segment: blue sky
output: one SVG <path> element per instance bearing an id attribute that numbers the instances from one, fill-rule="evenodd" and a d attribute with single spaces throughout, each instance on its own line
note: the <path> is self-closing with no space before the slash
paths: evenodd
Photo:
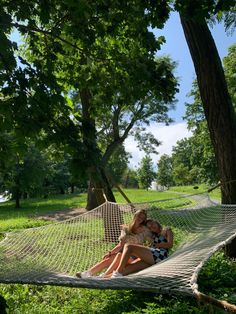
<path id="1" fill-rule="evenodd" d="M 175 61 L 178 63 L 175 75 L 179 78 L 179 92 L 176 96 L 177 102 L 175 110 L 170 112 L 170 116 L 176 121 L 168 127 L 162 124 L 152 124 L 148 129 L 148 131 L 154 134 L 156 138 L 162 142 L 162 144 L 158 150 L 159 154 L 157 155 L 151 154 L 155 166 L 161 155 L 166 154 L 170 155 L 173 147 L 177 141 L 185 137 L 188 137 L 192 134 L 188 131 L 186 123 L 182 118 L 185 113 L 185 102 L 190 101 L 186 95 L 190 92 L 193 80 L 196 78 L 194 67 L 192 61 L 184 35 L 178 14 L 176 13 L 172 13 L 163 30 L 154 31 L 155 35 L 158 36 L 163 35 L 166 39 L 166 43 L 162 45 L 162 47 L 158 54 L 158 55 L 167 54 Z M 236 32 L 231 36 L 227 36 L 225 32 L 223 24 L 218 24 L 211 28 L 210 29 L 216 44 L 221 59 L 228 54 L 228 49 L 232 44 L 236 42 Z M 132 168 L 136 168 L 144 155 L 144 153 L 139 151 L 132 137 L 129 137 L 125 142 L 126 151 L 130 152 L 133 157 L 130 161 L 130 165 Z"/>
<path id="2" fill-rule="evenodd" d="M 187 100 L 186 95 L 191 89 L 192 82 L 195 77 L 195 72 L 191 57 L 188 48 L 180 22 L 179 15 L 173 12 L 170 18 L 167 22 L 163 30 L 159 30 L 154 32 L 156 36 L 164 35 L 166 39 L 166 43 L 162 47 L 160 54 L 166 54 L 170 55 L 173 60 L 178 62 L 176 74 L 180 79 L 180 92 L 176 96 L 178 103 L 175 111 L 171 112 L 171 116 L 178 122 L 182 121 L 182 117 L 185 112 L 184 104 Z M 222 58 L 227 55 L 229 46 L 236 42 L 236 32 L 231 36 L 227 36 L 225 32 L 223 24 L 216 24 L 213 28 L 209 28 L 214 38 L 220 57 Z"/>

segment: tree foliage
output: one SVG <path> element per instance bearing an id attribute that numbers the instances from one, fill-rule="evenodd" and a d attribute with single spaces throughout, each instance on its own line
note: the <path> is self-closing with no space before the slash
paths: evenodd
<path id="1" fill-rule="evenodd" d="M 184 118 L 187 122 L 188 127 L 192 134 L 189 138 L 183 139 L 177 142 L 177 143 L 173 148 L 173 154 L 169 157 L 172 165 L 171 177 L 173 181 L 173 183 L 178 185 L 199 183 L 216 184 L 219 180 L 219 175 L 212 143 L 211 144 L 210 136 L 205 116 L 197 82 L 195 79 L 192 84 L 192 89 L 188 95 L 193 101 L 186 104 L 186 112 Z M 235 71 L 235 44 L 228 48 L 228 55 L 223 60 L 224 68 L 226 75 L 227 82 L 230 95 L 234 101 L 235 95 L 234 75 Z M 168 158 L 164 155 L 162 155 L 158 164 L 158 175 L 165 177 L 170 169 L 170 167 L 165 166 L 165 159 Z"/>
<path id="2" fill-rule="evenodd" d="M 155 54 L 165 39 L 161 37 L 156 39 L 149 27 L 162 27 L 167 19 L 172 8 L 178 11 L 183 19 L 187 18 L 202 27 L 205 20 L 223 19 L 227 27 L 234 25 L 235 1 L 210 1 L 202 0 L 195 3 L 184 0 L 168 1 L 131 1 L 121 2 L 85 1 L 77 3 L 66 0 L 58 0 L 30 3 L 24 0 L 14 1 L 14 5 L 10 2 L 1 0 L 2 10 L 0 14 L 1 36 L 3 50 L 0 55 L 1 107 L 0 118 L 4 129 L 16 128 L 18 136 L 37 136 L 43 130 L 51 141 L 64 141 L 68 146 L 69 151 L 88 174 L 93 187 L 98 188 L 108 184 L 104 178 L 104 169 L 109 159 L 131 130 L 140 123 L 147 123 L 151 120 L 169 122 L 167 111 L 172 104 L 176 90 L 176 81 L 172 75 L 173 63 L 163 59 L 155 60 Z M 27 50 L 22 53 L 17 44 L 10 39 L 9 34 L 14 27 L 27 39 Z M 105 125 L 106 125 L 108 143 L 102 149 L 98 141 Z M 158 142 L 147 136 L 139 136 L 143 144 L 148 137 L 155 146 Z M 71 92 L 76 93 L 78 98 L 76 103 L 72 101 Z"/>
<path id="3" fill-rule="evenodd" d="M 236 112 L 236 78 L 235 74 L 236 70 L 236 44 L 234 44 L 228 48 L 228 54 L 224 57 L 223 61 L 224 69 L 226 77 L 228 89 L 233 103 L 235 112 Z"/>
<path id="4" fill-rule="evenodd" d="M 155 179 L 156 175 L 153 169 L 153 165 L 151 157 L 148 155 L 146 155 L 141 161 L 140 166 L 137 171 L 139 186 L 142 188 L 147 189 L 151 186 L 151 182 Z"/>
<path id="5" fill-rule="evenodd" d="M 6 1 L 2 1 L 3 10 L 0 17 L 1 35 L 4 40 L 5 55 L 1 56 L 2 90 L 2 107 L 6 109 L 1 116 L 6 128 L 15 124 L 23 136 L 28 135 L 37 137 L 40 132 L 46 132 L 47 138 L 55 143 L 61 141 L 68 145 L 71 153 L 86 173 L 93 188 L 104 188 L 109 195 L 109 188 L 104 169 L 118 146 L 122 144 L 132 129 L 141 123 L 146 124 L 152 121 L 169 123 L 167 111 L 173 105 L 174 95 L 177 90 L 176 81 L 172 73 L 175 65 L 166 57 L 156 59 L 154 55 L 164 41 L 164 37 L 156 38 L 147 27 L 154 22 L 161 28 L 168 17 L 169 9 L 161 0 L 155 4 L 148 1 L 109 2 L 105 4 L 101 1 L 77 3 L 61 0 L 37 2 L 32 5 L 24 0 L 17 0 L 13 6 Z M 21 49 L 8 38 L 13 26 L 21 33 L 26 43 L 25 49 Z M 144 139 L 149 139 L 155 146 L 159 142 L 147 135 Z"/>
<path id="6" fill-rule="evenodd" d="M 172 166 L 172 158 L 166 154 L 165 154 L 160 157 L 160 158 L 157 165 L 158 168 L 157 173 L 157 180 L 158 184 L 159 184 L 166 187 L 173 185 Z"/>

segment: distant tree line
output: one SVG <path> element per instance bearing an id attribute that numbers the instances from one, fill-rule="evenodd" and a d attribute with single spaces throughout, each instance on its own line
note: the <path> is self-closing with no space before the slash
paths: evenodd
<path id="1" fill-rule="evenodd" d="M 155 179 L 160 185 L 168 187 L 178 185 L 191 185 L 203 183 L 210 184 L 216 184 L 220 178 L 215 156 L 208 129 L 204 113 L 198 86 L 195 80 L 192 85 L 192 89 L 189 95 L 194 101 L 186 104 L 186 113 L 184 118 L 187 122 L 189 130 L 193 133 L 191 137 L 182 139 L 173 147 L 171 156 L 165 154 L 160 157 L 157 166 L 157 174 L 153 170 L 154 166 L 149 156 L 146 156 L 141 162 L 140 167 L 137 171 L 129 170 L 127 177 L 132 185 L 136 184 L 136 187 L 148 188 Z M 234 110 L 236 110 L 236 81 L 235 77 L 236 59 L 236 43 L 229 48 L 228 55 L 223 59 L 224 68 L 229 92 L 234 104 Z M 126 182 L 126 187 L 129 187 Z"/>
<path id="2" fill-rule="evenodd" d="M 217 183 L 220 178 L 213 147 L 211 142 L 208 128 L 197 83 L 198 82 L 194 81 L 189 96 L 193 98 L 193 103 L 186 103 L 186 113 L 184 119 L 187 121 L 188 127 L 192 132 L 192 136 L 178 141 L 177 143 L 173 148 L 171 156 L 165 155 L 161 156 L 158 165 L 157 179 L 160 184 L 165 186 L 178 185 L 183 185 L 204 183 L 213 184 Z M 229 47 L 228 54 L 223 60 L 224 68 L 229 92 L 234 106 L 234 110 L 236 110 L 236 81 L 235 77 L 236 59 L 236 44 Z"/>

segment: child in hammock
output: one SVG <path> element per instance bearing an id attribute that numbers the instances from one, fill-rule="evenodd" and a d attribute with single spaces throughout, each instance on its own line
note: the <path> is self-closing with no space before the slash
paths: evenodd
<path id="1" fill-rule="evenodd" d="M 86 271 L 76 273 L 77 278 L 88 278 L 93 276 L 98 273 L 107 268 L 109 269 L 109 273 L 113 271 L 113 268 L 108 268 L 113 262 L 115 258 L 118 263 L 120 256 L 121 258 L 121 253 L 123 248 L 126 243 L 143 244 L 147 241 L 151 241 L 152 234 L 146 225 L 147 215 L 145 210 L 138 210 L 134 215 L 132 222 L 128 225 L 121 225 L 121 234 L 119 238 L 119 243 L 113 249 L 103 256 L 102 260 L 92 267 Z"/>
<path id="2" fill-rule="evenodd" d="M 125 244 L 122 254 L 118 261 L 114 260 L 113 263 L 113 270 L 115 265 L 117 266 L 116 270 L 111 274 L 109 273 L 105 273 L 105 277 L 109 277 L 114 278 L 120 277 L 142 270 L 163 260 L 168 257 L 168 249 L 173 246 L 173 231 L 169 228 L 163 228 L 159 222 L 151 220 L 147 220 L 147 226 L 153 234 L 153 242 L 151 247 L 146 247 L 142 245 L 132 244 Z M 138 258 L 132 263 L 128 262 L 132 255 Z"/>

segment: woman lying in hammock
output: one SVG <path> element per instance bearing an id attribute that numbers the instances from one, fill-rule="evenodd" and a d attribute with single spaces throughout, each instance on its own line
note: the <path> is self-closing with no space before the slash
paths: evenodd
<path id="1" fill-rule="evenodd" d="M 121 257 L 121 253 L 125 244 L 128 243 L 139 244 L 143 244 L 147 241 L 152 242 L 152 234 L 146 225 L 147 215 L 145 210 L 138 210 L 134 215 L 133 219 L 129 225 L 121 225 L 121 234 L 119 238 L 119 242 L 117 246 L 113 248 L 113 249 L 103 256 L 102 260 L 92 267 L 86 271 L 76 273 L 77 278 L 89 278 L 107 268 L 112 264 L 116 257 L 116 264 Z M 113 274 L 112 273 L 115 268 L 109 268 L 108 274 Z"/>
<path id="2" fill-rule="evenodd" d="M 168 251 L 173 245 L 173 233 L 171 229 L 162 227 L 159 222 L 151 220 L 147 220 L 147 226 L 153 234 L 153 242 L 151 247 L 146 247 L 141 245 L 133 244 L 125 244 L 121 257 L 116 262 L 116 258 L 112 264 L 113 270 L 116 265 L 117 267 L 116 269 L 112 274 L 111 278 L 115 278 L 120 277 L 142 270 L 163 260 L 168 257 Z M 127 263 L 132 255 L 138 258 L 131 263 Z M 110 276 L 110 273 L 105 273 L 106 278 Z"/>

